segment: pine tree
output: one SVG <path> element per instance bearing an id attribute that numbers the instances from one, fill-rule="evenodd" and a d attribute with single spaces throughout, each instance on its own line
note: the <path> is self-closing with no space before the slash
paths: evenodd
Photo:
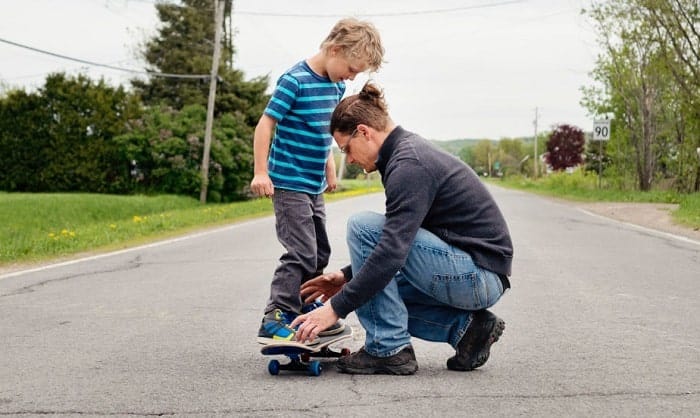
<path id="1" fill-rule="evenodd" d="M 146 43 L 143 56 L 148 64 L 148 71 L 155 73 L 188 74 L 210 74 L 214 44 L 214 0 L 182 0 L 180 4 L 168 3 L 156 3 L 158 15 L 162 24 L 156 36 Z M 245 82 L 243 73 L 233 68 L 234 51 L 230 26 L 232 7 L 232 0 L 226 0 L 224 27 L 224 35 L 222 39 L 222 60 L 218 70 L 219 76 L 215 108 L 215 116 L 228 113 L 241 115 L 249 126 L 254 126 L 263 110 L 268 98 L 265 93 L 268 83 L 268 77 L 260 77 Z M 208 78 L 193 79 L 160 77 L 153 75 L 147 81 L 136 79 L 131 83 L 147 105 L 165 105 L 177 110 L 181 109 L 185 106 L 196 104 L 206 106 L 209 86 Z"/>

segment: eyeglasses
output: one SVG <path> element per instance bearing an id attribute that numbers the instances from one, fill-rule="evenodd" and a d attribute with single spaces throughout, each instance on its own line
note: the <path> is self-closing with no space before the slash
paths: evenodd
<path id="1" fill-rule="evenodd" d="M 350 137 L 345 145 L 341 147 L 340 148 L 341 153 L 345 153 L 344 154 L 348 152 L 349 148 L 348 148 L 351 141 L 358 133 L 358 128 L 356 127 L 355 129 L 350 136 Z"/>

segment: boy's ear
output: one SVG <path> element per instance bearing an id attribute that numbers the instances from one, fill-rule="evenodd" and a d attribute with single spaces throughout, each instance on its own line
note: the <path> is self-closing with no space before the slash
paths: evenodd
<path id="1" fill-rule="evenodd" d="M 329 49 L 329 53 L 332 57 L 333 56 L 341 55 L 343 51 L 342 52 L 342 47 L 338 45 L 334 45 Z"/>

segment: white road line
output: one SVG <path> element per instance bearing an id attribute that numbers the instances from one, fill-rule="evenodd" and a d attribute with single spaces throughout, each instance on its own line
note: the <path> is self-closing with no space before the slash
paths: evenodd
<path id="1" fill-rule="evenodd" d="M 586 214 L 597 218 L 602 219 L 621 224 L 634 229 L 654 235 L 674 239 L 688 243 L 700 246 L 700 241 L 695 240 L 687 237 L 674 234 L 662 231 L 645 227 L 635 224 L 618 220 L 613 218 L 608 217 L 580 208 L 576 208 L 580 211 Z"/>
<path id="2" fill-rule="evenodd" d="M 44 265 L 39 267 L 16 271 L 5 274 L 0 274 L 0 280 L 31 273 L 43 271 L 51 269 L 99 259 L 118 255 L 145 249 L 157 247 L 204 236 L 215 233 L 237 228 L 246 225 L 256 222 L 261 222 L 265 218 L 261 218 L 242 222 L 231 225 L 194 233 L 171 239 L 146 244 L 139 246 L 116 251 L 76 259 L 58 263 Z"/>

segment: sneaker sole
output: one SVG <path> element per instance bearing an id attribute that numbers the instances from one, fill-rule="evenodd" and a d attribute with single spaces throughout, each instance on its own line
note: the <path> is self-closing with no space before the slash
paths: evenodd
<path id="1" fill-rule="evenodd" d="M 484 365 L 488 360 L 490 356 L 490 349 L 492 345 L 500 339 L 505 329 L 505 321 L 497 317 L 494 322 L 487 341 L 481 351 L 477 355 L 470 365 L 461 366 L 461 365 L 448 363 L 448 367 L 450 370 L 461 371 L 471 371 Z"/>
<path id="2" fill-rule="evenodd" d="M 334 329 L 327 330 L 319 332 L 318 336 L 321 337 L 330 336 L 335 335 L 341 333 L 345 330 L 345 324 L 341 322 L 340 326 Z"/>
<path id="3" fill-rule="evenodd" d="M 291 344 L 303 344 L 293 340 L 285 340 L 275 339 L 267 337 L 262 337 L 258 336 L 256 341 L 260 344 L 264 345 L 275 344 L 282 344 L 286 343 Z M 310 341 L 306 341 L 303 345 L 311 346 L 319 343 L 321 338 L 316 337 L 315 339 Z"/>

